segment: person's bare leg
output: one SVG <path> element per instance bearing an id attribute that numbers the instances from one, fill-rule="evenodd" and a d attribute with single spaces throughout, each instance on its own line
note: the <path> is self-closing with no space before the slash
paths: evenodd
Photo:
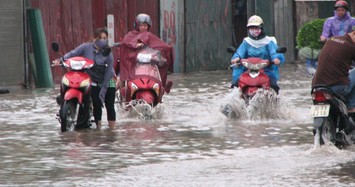
<path id="1" fill-rule="evenodd" d="M 115 127 L 115 125 L 116 121 L 108 121 L 109 127 L 110 129 L 114 129 Z"/>
<path id="2" fill-rule="evenodd" d="M 121 81 L 119 77 L 117 77 L 116 84 L 116 91 L 120 89 L 121 88 L 122 88 L 123 83 Z"/>
<path id="3" fill-rule="evenodd" d="M 96 127 L 97 129 L 101 129 L 102 123 L 101 125 L 101 121 L 97 121 L 96 123 Z"/>

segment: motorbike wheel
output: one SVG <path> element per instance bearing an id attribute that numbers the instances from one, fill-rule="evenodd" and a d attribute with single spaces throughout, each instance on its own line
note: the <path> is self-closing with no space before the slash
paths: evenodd
<path id="1" fill-rule="evenodd" d="M 91 99 L 89 94 L 84 100 L 83 104 L 77 106 L 80 107 L 78 112 L 77 121 L 75 128 L 78 129 L 90 128 L 91 124 L 92 108 L 91 103 Z"/>
<path id="2" fill-rule="evenodd" d="M 324 142 L 330 142 L 335 143 L 335 135 L 336 131 L 335 127 L 329 119 L 327 119 L 329 118 L 325 119 L 320 127 L 316 129 L 314 129 L 315 141 L 319 141 L 320 142 L 315 142 L 316 144 L 323 145 L 326 143 Z"/>
<path id="3" fill-rule="evenodd" d="M 78 112 L 77 110 L 78 106 L 78 102 L 75 100 L 68 100 L 63 103 L 60 113 L 61 125 L 61 131 L 64 132 L 69 131 L 73 131 L 75 127 L 76 123 L 77 114 Z"/>

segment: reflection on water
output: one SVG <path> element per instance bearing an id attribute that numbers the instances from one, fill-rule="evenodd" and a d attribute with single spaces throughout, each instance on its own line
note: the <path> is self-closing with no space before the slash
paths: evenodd
<path id="1" fill-rule="evenodd" d="M 163 103 L 151 119 L 145 120 L 136 115 L 127 114 L 123 111 L 118 111 L 117 129 L 109 130 L 105 121 L 102 130 L 91 129 L 73 132 L 61 133 L 59 124 L 55 117 L 59 108 L 55 101 L 58 89 L 21 90 L 0 96 L 1 100 L 0 107 L 0 186 L 22 186 L 26 184 L 32 186 L 52 185 L 57 186 L 114 186 L 119 183 L 123 186 L 196 186 L 235 186 L 235 184 L 243 184 L 247 186 L 258 186 L 263 185 L 282 186 L 304 184 L 326 184 L 325 182 L 339 186 L 353 185 L 355 150 L 338 150 L 331 147 L 323 148 L 319 151 L 314 151 L 311 127 L 312 120 L 308 114 L 310 103 L 309 91 L 310 77 L 304 77 L 296 65 L 283 68 L 280 84 L 280 98 L 286 110 L 278 111 L 284 114 L 283 118 L 237 119 L 226 118 L 220 111 L 220 107 L 232 91 L 229 87 L 230 71 L 220 71 L 170 75 L 174 82 L 174 86 L 170 94 L 164 96 Z"/>

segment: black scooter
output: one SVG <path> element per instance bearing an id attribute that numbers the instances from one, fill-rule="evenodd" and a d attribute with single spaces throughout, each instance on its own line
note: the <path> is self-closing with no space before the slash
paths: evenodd
<path id="1" fill-rule="evenodd" d="M 355 128 L 353 118 L 348 115 L 346 104 L 347 103 L 347 99 L 340 95 L 332 91 L 328 86 L 322 85 L 316 85 L 312 88 L 311 92 L 313 103 L 311 107 L 311 116 L 314 117 L 313 129 L 313 133 L 315 137 L 314 140 L 315 145 L 323 146 L 326 142 L 330 142 L 340 149 L 344 148 L 355 143 Z"/>

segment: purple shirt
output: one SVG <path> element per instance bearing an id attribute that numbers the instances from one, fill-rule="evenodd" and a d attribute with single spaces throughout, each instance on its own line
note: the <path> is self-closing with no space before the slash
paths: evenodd
<path id="1" fill-rule="evenodd" d="M 333 36 L 343 36 L 347 33 L 351 32 L 352 31 L 352 27 L 355 26 L 355 19 L 351 17 L 349 12 L 347 11 L 345 15 L 342 17 L 338 17 L 335 12 L 333 17 L 327 18 L 323 26 L 323 31 L 321 35 L 327 38 L 329 38 Z"/>

